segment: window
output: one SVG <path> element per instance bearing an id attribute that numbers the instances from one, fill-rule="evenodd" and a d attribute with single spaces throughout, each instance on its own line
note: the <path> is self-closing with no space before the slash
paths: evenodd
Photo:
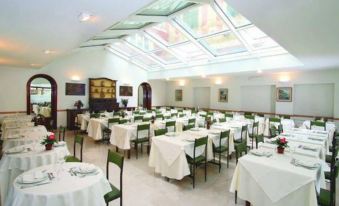
<path id="1" fill-rule="evenodd" d="M 146 8 L 137 15 L 157 16 L 168 16 L 187 7 L 194 5 L 194 3 L 183 0 L 160 0 L 158 1 Z"/>
<path id="2" fill-rule="evenodd" d="M 184 59 L 189 60 L 195 60 L 208 59 L 208 55 L 202 51 L 199 47 L 192 43 L 184 43 L 186 44 L 181 44 L 177 46 L 171 47 L 171 49 L 181 57 Z"/>
<path id="3" fill-rule="evenodd" d="M 152 23 L 150 22 L 142 22 L 134 21 L 130 21 L 126 20 L 128 21 L 123 21 L 116 24 L 110 29 L 115 30 L 122 30 L 127 29 L 125 30 L 132 29 L 140 29 Z"/>
<path id="4" fill-rule="evenodd" d="M 153 67 L 157 67 L 160 65 L 158 64 L 154 61 L 150 59 L 150 58 L 145 55 L 139 55 L 134 57 L 133 56 L 133 61 L 134 61 L 139 64 L 145 65 L 145 66 L 153 68 Z"/>
<path id="5" fill-rule="evenodd" d="M 135 35 L 130 36 L 125 40 L 137 47 L 141 49 L 146 52 L 156 50 L 161 48 L 158 46 L 153 42 L 147 38 L 143 35 L 139 34 L 135 34 Z"/>
<path id="6" fill-rule="evenodd" d="M 159 50 L 154 52 L 153 51 L 153 55 L 157 58 L 162 62 L 165 64 L 171 64 L 180 62 L 174 55 L 169 52 L 165 50 Z"/>
<path id="7" fill-rule="evenodd" d="M 116 50 L 119 51 L 125 55 L 125 56 L 130 57 L 140 54 L 138 52 L 129 46 L 124 43 L 120 42 L 116 42 L 116 43 L 111 44 L 111 47 Z"/>
<path id="8" fill-rule="evenodd" d="M 211 7 L 209 4 L 206 4 L 201 6 L 193 8 L 181 15 L 177 18 L 178 22 L 182 24 L 186 29 L 196 37 L 199 37 L 208 35 L 213 34 L 227 30 L 228 30 L 228 28 L 224 21 L 217 14 Z"/>
<path id="9" fill-rule="evenodd" d="M 251 24 L 251 22 L 245 18 L 245 17 L 240 14 L 226 3 L 225 0 L 216 0 L 217 3 L 221 9 L 230 20 L 235 27 L 240 27 Z"/>
<path id="10" fill-rule="evenodd" d="M 165 23 L 161 23 L 156 26 L 150 28 L 145 31 L 147 32 L 154 37 L 166 45 L 172 45 L 188 41 L 187 37 L 181 32 L 171 24 L 167 22 L 163 22 Z"/>
<path id="11" fill-rule="evenodd" d="M 243 44 L 241 43 L 233 33 L 225 33 L 223 34 L 210 37 L 209 37 L 203 40 L 202 41 L 203 44 L 216 55 L 220 55 L 236 53 L 247 51 Z"/>

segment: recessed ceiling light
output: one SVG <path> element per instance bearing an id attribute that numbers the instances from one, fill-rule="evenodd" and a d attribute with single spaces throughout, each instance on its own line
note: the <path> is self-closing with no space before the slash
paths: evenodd
<path id="1" fill-rule="evenodd" d="M 79 14 L 78 18 L 80 22 L 85 22 L 89 21 L 92 17 L 92 15 L 88 13 L 84 12 L 83 12 Z"/>

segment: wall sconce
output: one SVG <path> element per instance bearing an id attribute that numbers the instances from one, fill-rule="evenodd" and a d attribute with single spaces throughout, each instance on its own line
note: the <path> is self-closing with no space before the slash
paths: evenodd
<path id="1" fill-rule="evenodd" d="M 80 77 L 77 75 L 73 75 L 71 78 L 72 81 L 80 81 Z"/>
<path id="2" fill-rule="evenodd" d="M 280 77 L 279 78 L 279 82 L 289 82 L 290 81 L 290 77 L 288 76 L 282 76 Z"/>
<path id="3" fill-rule="evenodd" d="M 207 75 L 203 74 L 202 73 L 201 78 L 206 78 L 206 76 Z"/>
<path id="4" fill-rule="evenodd" d="M 185 80 L 180 80 L 179 82 L 179 86 L 185 86 Z"/>
<path id="5" fill-rule="evenodd" d="M 221 85 L 222 84 L 222 80 L 220 79 L 216 79 L 215 82 L 216 85 Z"/>

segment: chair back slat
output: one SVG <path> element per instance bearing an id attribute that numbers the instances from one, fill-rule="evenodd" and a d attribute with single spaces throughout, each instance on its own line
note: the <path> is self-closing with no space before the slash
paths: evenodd
<path id="1" fill-rule="evenodd" d="M 160 129 L 154 130 L 154 135 L 156 136 L 165 135 L 167 132 L 167 128 L 163 128 L 165 129 Z"/>

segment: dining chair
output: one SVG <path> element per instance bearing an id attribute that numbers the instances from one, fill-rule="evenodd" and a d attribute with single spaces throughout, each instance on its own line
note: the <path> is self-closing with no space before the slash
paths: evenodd
<path id="1" fill-rule="evenodd" d="M 184 131 L 186 131 L 191 129 L 195 127 L 195 125 L 193 124 L 187 124 L 189 125 L 184 125 L 183 130 Z"/>
<path id="2" fill-rule="evenodd" d="M 150 122 L 151 120 L 151 118 L 149 117 L 143 117 L 142 122 Z"/>
<path id="3" fill-rule="evenodd" d="M 227 121 L 227 118 L 231 118 L 232 119 L 233 118 L 233 114 L 227 113 L 225 113 L 225 117 Z"/>
<path id="4" fill-rule="evenodd" d="M 336 174 L 338 174 L 338 165 L 335 165 L 333 169 L 333 171 L 331 175 L 330 188 L 330 190 L 325 189 L 321 188 L 320 191 L 318 198 L 318 204 L 321 206 L 336 206 Z"/>
<path id="5" fill-rule="evenodd" d="M 244 112 L 244 116 L 252 116 L 252 112 Z"/>
<path id="6" fill-rule="evenodd" d="M 234 140 L 234 144 L 236 159 L 236 163 L 238 163 L 238 162 L 239 157 L 241 157 L 243 153 L 247 154 L 247 135 L 248 129 L 247 125 L 243 125 L 241 131 L 241 136 L 240 140 Z"/>
<path id="7" fill-rule="evenodd" d="M 323 128 L 324 131 L 326 131 L 326 122 L 320 121 L 311 121 L 310 125 L 310 129 L 312 130 L 312 126 L 318 127 L 319 128 Z"/>
<path id="8" fill-rule="evenodd" d="M 271 127 L 269 129 L 270 134 L 270 138 L 273 138 L 277 136 L 278 135 L 278 131 L 276 127 L 274 126 L 276 125 L 271 125 Z"/>
<path id="9" fill-rule="evenodd" d="M 178 117 L 179 115 L 179 118 L 185 117 L 185 114 L 181 113 L 179 113 Z"/>
<path id="10" fill-rule="evenodd" d="M 100 113 L 92 113 L 91 115 L 90 113 L 90 118 L 99 118 L 100 117 Z"/>
<path id="11" fill-rule="evenodd" d="M 218 119 L 219 123 L 223 123 L 226 122 L 226 118 L 220 118 Z"/>
<path id="12" fill-rule="evenodd" d="M 156 114 L 156 120 L 163 120 L 164 118 L 163 114 Z"/>
<path id="13" fill-rule="evenodd" d="M 283 128 L 282 127 L 281 123 L 281 119 L 276 117 L 270 117 L 269 120 L 269 127 L 270 129 L 273 124 L 275 126 L 277 122 L 278 124 L 277 130 L 279 134 L 281 133 Z"/>
<path id="14" fill-rule="evenodd" d="M 119 117 L 115 117 L 113 118 L 109 118 L 107 122 L 107 127 L 103 129 L 103 139 L 102 137 L 103 142 L 107 142 L 105 143 L 109 144 L 109 142 L 111 131 L 111 126 L 115 124 L 119 124 L 120 117 L 119 119 Z"/>
<path id="15" fill-rule="evenodd" d="M 196 121 L 196 119 L 195 118 L 191 118 L 188 120 L 188 124 L 192 124 L 195 125 Z"/>
<path id="16" fill-rule="evenodd" d="M 331 154 L 326 155 L 325 161 L 333 166 L 335 159 L 334 160 L 333 157 L 334 155 L 334 158 L 336 158 L 338 154 L 339 149 L 337 143 L 336 133 L 335 131 L 332 139 L 331 151 L 333 153 Z"/>
<path id="17" fill-rule="evenodd" d="M 244 115 L 245 119 L 247 119 L 254 120 L 255 118 L 255 116 L 251 115 Z"/>
<path id="18" fill-rule="evenodd" d="M 258 132 L 259 122 L 254 122 L 252 127 L 252 131 L 253 132 L 249 133 L 249 137 L 251 140 L 251 149 L 255 148 L 254 147 L 254 140 L 258 139 L 256 137 L 258 136 Z"/>
<path id="19" fill-rule="evenodd" d="M 291 119 L 291 116 L 289 115 L 280 115 L 280 118 L 287 119 Z"/>
<path id="20" fill-rule="evenodd" d="M 139 115 L 135 116 L 134 117 L 134 122 L 142 122 L 143 118 L 143 116 Z"/>
<path id="21" fill-rule="evenodd" d="M 119 122 L 119 124 L 124 124 L 128 122 L 128 119 L 120 119 Z"/>
<path id="22" fill-rule="evenodd" d="M 165 124 L 165 128 L 170 132 L 175 132 L 176 130 L 176 121 L 167 121 Z"/>
<path id="23" fill-rule="evenodd" d="M 74 156 L 66 156 L 65 159 L 66 162 L 82 162 L 83 156 L 83 148 L 84 136 L 80 135 L 76 135 L 74 138 L 73 155 Z M 76 144 L 79 144 L 80 146 L 80 159 L 76 157 Z"/>
<path id="24" fill-rule="evenodd" d="M 65 138 L 66 128 L 62 126 L 61 125 L 58 129 L 58 140 L 61 141 L 65 141 Z"/>
<path id="25" fill-rule="evenodd" d="M 154 136 L 158 136 L 165 135 L 167 132 L 167 128 L 162 128 L 164 129 L 158 129 L 154 130 Z"/>
<path id="26" fill-rule="evenodd" d="M 221 154 L 225 152 L 226 152 L 227 162 L 227 168 L 229 168 L 229 140 L 230 130 L 226 130 L 228 131 L 223 131 L 220 133 L 219 140 L 219 144 L 217 147 L 213 142 L 213 159 L 212 163 L 217 164 L 219 167 L 219 174 L 221 170 Z M 219 161 L 217 162 L 215 161 L 215 157 L 217 153 L 219 156 Z M 225 142 L 223 145 L 222 142 Z"/>
<path id="27" fill-rule="evenodd" d="M 136 157 L 138 160 L 138 146 L 140 143 L 141 147 L 141 153 L 142 151 L 143 143 L 147 143 L 147 153 L 149 153 L 150 146 L 149 142 L 150 143 L 149 139 L 150 137 L 150 124 L 141 124 L 137 125 L 136 139 L 135 139 L 130 142 L 134 143 L 136 153 Z M 143 133 L 147 132 L 146 137 Z"/>
<path id="28" fill-rule="evenodd" d="M 123 172 L 124 160 L 124 156 L 116 152 L 114 152 L 109 149 L 108 152 L 106 167 L 106 177 L 109 182 L 109 164 L 111 163 L 119 167 L 120 171 L 120 187 L 119 189 L 114 186 L 114 185 L 110 183 L 111 189 L 111 191 L 105 194 L 104 197 L 107 206 L 108 206 L 110 202 L 116 199 L 120 198 L 120 206 L 122 206 L 123 202 Z"/>
<path id="29" fill-rule="evenodd" d="M 172 112 L 171 117 L 177 117 L 177 113 L 173 113 Z"/>
<path id="30" fill-rule="evenodd" d="M 193 158 L 190 156 L 186 154 L 186 159 L 190 166 L 191 175 L 189 176 L 192 178 L 193 182 L 193 190 L 195 187 L 195 177 L 196 169 L 199 165 L 204 164 L 205 181 L 206 183 L 207 177 L 207 144 L 208 136 L 197 139 L 195 139 L 193 153 Z M 197 156 L 196 151 L 197 153 L 197 148 L 199 148 L 200 147 L 204 147 L 204 151 L 202 155 Z"/>

